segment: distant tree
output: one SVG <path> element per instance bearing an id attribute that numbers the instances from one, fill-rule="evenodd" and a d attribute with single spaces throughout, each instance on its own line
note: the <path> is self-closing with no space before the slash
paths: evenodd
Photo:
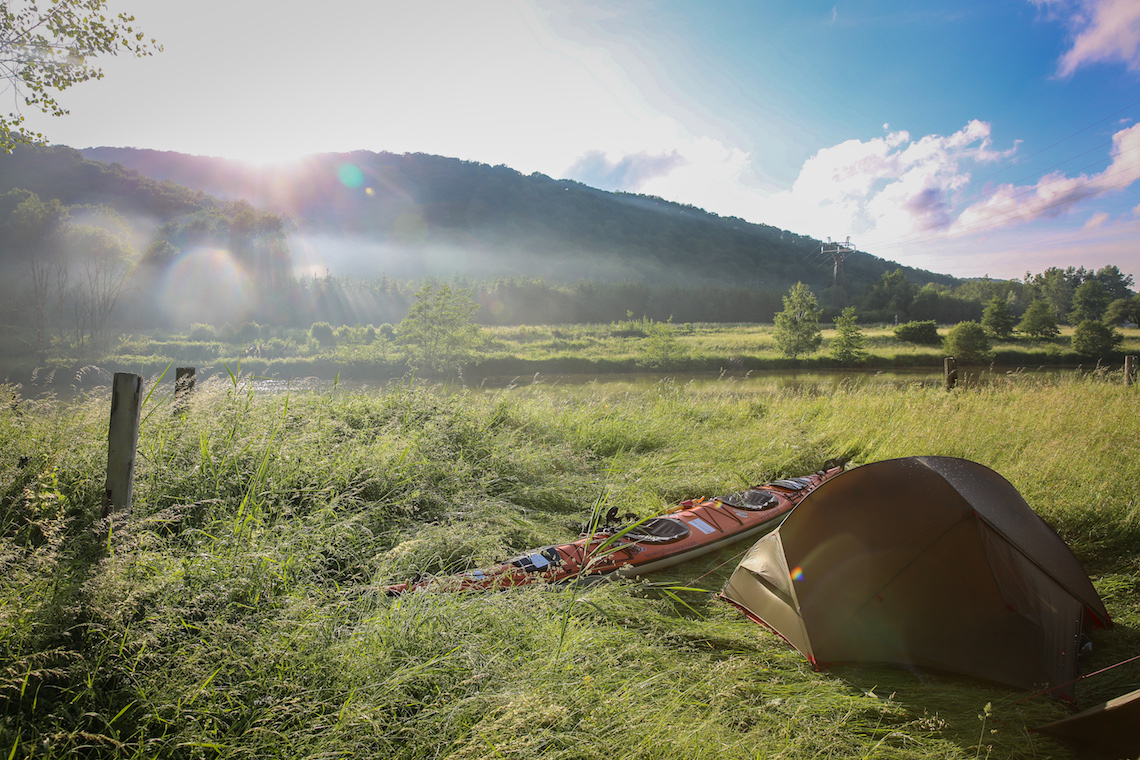
<path id="1" fill-rule="evenodd" d="M 990 340 L 984 328 L 975 321 L 966 321 L 958 324 L 951 328 L 943 342 L 944 351 L 949 355 L 955 357 L 960 361 L 969 363 L 987 360 L 990 349 Z"/>
<path id="2" fill-rule="evenodd" d="M 1018 330 L 1036 339 L 1049 339 L 1059 335 L 1059 331 L 1053 310 L 1047 302 L 1041 299 L 1035 299 L 1030 305 L 1018 324 Z"/>
<path id="3" fill-rule="evenodd" d="M 936 321 L 932 320 L 912 321 L 901 324 L 894 329 L 894 336 L 900 341 L 924 345 L 941 345 L 942 339 L 938 334 Z"/>
<path id="4" fill-rule="evenodd" d="M 994 280 L 986 276 L 982 278 L 967 280 L 954 289 L 954 295 L 980 303 L 989 303 L 996 295 L 1006 299 L 1007 303 L 1012 306 L 1022 301 L 1025 287 L 1020 280 Z"/>
<path id="5" fill-rule="evenodd" d="M 868 309 L 884 314 L 904 317 L 908 315 L 911 304 L 918 290 L 917 286 L 908 281 L 905 273 L 900 267 L 891 272 L 884 272 L 879 281 L 872 286 L 866 295 L 865 302 Z"/>
<path id="6" fill-rule="evenodd" d="M 916 293 L 906 313 L 913 320 L 932 320 L 939 322 L 948 323 L 981 318 L 981 302 L 952 293 L 944 286 L 928 283 Z"/>
<path id="7" fill-rule="evenodd" d="M 845 364 L 856 364 L 865 360 L 869 354 L 864 349 L 864 337 L 861 329 L 857 322 L 856 310 L 850 306 L 845 308 L 840 316 L 835 321 L 836 336 L 829 345 L 831 355 L 838 361 Z"/>
<path id="8" fill-rule="evenodd" d="M 1042 273 L 1037 275 L 1026 274 L 1025 287 L 1030 298 L 1044 301 L 1052 311 L 1055 322 L 1061 322 L 1066 319 L 1072 308 L 1072 297 L 1077 283 L 1073 281 L 1077 279 L 1079 273 L 1073 268 L 1062 270 L 1056 267 L 1050 267 Z"/>
<path id="9" fill-rule="evenodd" d="M 1012 334 L 1016 325 L 1016 320 L 1009 311 L 1005 298 L 995 295 L 990 301 L 983 314 L 982 325 L 990 334 L 999 339 L 1008 339 Z"/>
<path id="10" fill-rule="evenodd" d="M 49 316 L 51 312 L 51 296 L 66 287 L 68 263 L 63 255 L 63 241 L 71 218 L 67 208 L 55 199 L 43 201 L 34 193 L 8 193 L 12 200 L 23 197 L 4 224 L 3 231 L 9 245 L 16 249 L 27 274 L 27 283 L 25 290 L 35 349 L 43 360 L 47 348 Z"/>
<path id="11" fill-rule="evenodd" d="M 784 355 L 793 359 L 801 355 L 815 352 L 822 343 L 822 335 L 819 325 L 819 320 L 822 313 L 817 307 L 816 297 L 804 283 L 798 281 L 783 298 L 784 309 L 775 316 L 775 334 L 777 345 Z"/>
<path id="12" fill-rule="evenodd" d="M 1092 358 L 1101 358 L 1109 356 L 1123 340 L 1123 335 L 1102 322 L 1090 319 L 1083 321 L 1075 328 L 1072 340 L 1072 347 L 1078 354 Z"/>
<path id="13" fill-rule="evenodd" d="M 452 288 L 446 284 L 435 285 L 428 283 L 420 288 L 407 315 L 397 327 L 397 341 L 406 347 L 409 365 L 414 369 L 437 373 L 459 367 L 471 360 L 480 341 L 480 327 L 472 320 L 480 305 L 474 301 L 469 290 Z"/>
<path id="14" fill-rule="evenodd" d="M 134 17 L 121 13 L 108 15 L 105 0 L 53 0 L 42 5 L 34 0 L 6 0 L 0 7 L 0 77 L 16 99 L 47 114 L 61 116 L 69 113 L 56 101 L 56 93 L 80 82 L 104 77 L 102 70 L 91 63 L 91 59 L 101 55 L 115 56 L 124 51 L 138 57 L 149 56 L 162 49 L 153 39 L 146 41 L 144 34 L 133 27 Z M 18 130 L 25 117 L 18 110 L 0 117 L 0 152 L 10 152 L 14 144 L 44 140 L 43 135 L 36 133 L 22 133 Z"/>
<path id="15" fill-rule="evenodd" d="M 1110 294 L 1098 280 L 1087 280 L 1075 289 L 1072 300 L 1073 308 L 1069 315 L 1069 319 L 1072 324 L 1077 324 L 1089 320 L 1101 320 L 1111 300 Z"/>
<path id="16" fill-rule="evenodd" d="M 112 339 L 111 317 L 116 308 L 125 283 L 137 256 L 130 240 L 130 228 L 120 228 L 118 234 L 107 227 L 93 224 L 72 225 L 66 229 L 65 244 L 68 252 L 56 283 L 61 331 L 64 326 L 71 332 L 71 341 L 81 358 L 88 350 L 98 352 L 106 348 Z"/>
<path id="17" fill-rule="evenodd" d="M 1103 286 L 1108 293 L 1110 301 L 1122 298 L 1127 298 L 1134 283 L 1132 275 L 1124 275 L 1116 265 L 1108 265 L 1096 271 L 1092 277 Z"/>
<path id="18" fill-rule="evenodd" d="M 1129 322 L 1135 325 L 1140 325 L 1140 293 L 1129 298 L 1119 298 L 1110 303 L 1106 311 L 1103 321 L 1109 325 L 1119 325 Z"/>

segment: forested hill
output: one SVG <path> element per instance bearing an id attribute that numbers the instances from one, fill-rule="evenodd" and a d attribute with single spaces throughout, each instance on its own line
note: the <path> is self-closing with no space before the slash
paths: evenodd
<path id="1" fill-rule="evenodd" d="M 294 164 L 259 169 L 236 161 L 138 149 L 95 148 L 81 151 L 89 159 L 117 163 L 155 180 L 168 181 L 222 198 L 241 199 L 292 218 L 297 234 L 295 245 L 315 252 L 322 265 L 337 275 L 418 277 L 427 274 L 484 277 L 529 275 L 557 281 L 596 280 L 636 280 L 647 283 L 674 284 L 690 283 L 747 285 L 780 290 L 801 279 L 820 292 L 832 284 L 831 260 L 821 260 L 818 240 L 648 196 L 601 191 L 573 181 L 556 180 L 541 174 L 523 175 L 510 168 L 429 155 L 362 152 L 314 155 Z M 847 291 L 857 294 L 899 265 L 861 252 L 848 258 L 843 272 Z M 957 284 L 953 277 L 903 267 L 911 283 Z"/>
<path id="2" fill-rule="evenodd" d="M 0 153 L 0 193 L 18 189 L 32 192 L 45 199 L 56 199 L 67 205 L 104 205 L 130 217 L 146 216 L 156 220 L 169 220 L 217 205 L 219 201 L 205 193 L 168 181 L 158 181 L 140 173 L 93 160 L 86 160 L 78 151 L 62 146 L 45 147 L 17 145 L 10 154 Z"/>

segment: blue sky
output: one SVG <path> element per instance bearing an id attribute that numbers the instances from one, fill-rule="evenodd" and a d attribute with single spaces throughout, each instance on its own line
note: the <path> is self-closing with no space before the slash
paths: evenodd
<path id="1" fill-rule="evenodd" d="M 166 49 L 153 59 L 107 59 L 104 78 L 63 93 L 71 115 L 54 120 L 28 113 L 30 126 L 71 147 L 130 146 L 275 162 L 314 152 L 357 150 L 433 153 L 569 178 L 607 189 L 643 192 L 822 238 L 851 239 L 860 249 L 899 262 L 961 276 L 1017 277 L 1052 266 L 1114 264 L 1140 278 L 1140 0 L 841 0 L 837 1 L 651 0 L 420 0 L 413 2 L 327 0 L 319 5 L 295 0 L 110 0 L 113 10 L 130 12 Z"/>

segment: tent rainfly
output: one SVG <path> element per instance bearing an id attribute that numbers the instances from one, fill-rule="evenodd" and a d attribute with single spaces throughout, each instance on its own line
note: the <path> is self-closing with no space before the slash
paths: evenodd
<path id="1" fill-rule="evenodd" d="M 1035 730 L 1048 735 L 1074 749 L 1081 757 L 1102 760 L 1137 760 L 1140 756 L 1140 690 L 1137 690 L 1061 720 L 1040 727 Z"/>
<path id="2" fill-rule="evenodd" d="M 1025 689 L 1057 687 L 1057 695 L 1071 698 L 1083 628 L 1113 625 L 1089 578 L 1066 544 L 1027 504 L 1011 483 L 985 466 L 962 459 L 942 457 L 911 457 L 862 465 L 824 483 L 791 512 L 779 528 L 756 542 L 736 569 L 721 595 L 755 620 L 772 628 L 818 667 L 845 662 L 883 662 L 977 677 Z"/>

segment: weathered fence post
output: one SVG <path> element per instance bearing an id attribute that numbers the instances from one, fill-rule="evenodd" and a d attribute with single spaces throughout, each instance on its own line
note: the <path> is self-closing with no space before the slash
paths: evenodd
<path id="1" fill-rule="evenodd" d="M 194 367 L 178 367 L 176 372 L 174 402 L 174 406 L 173 410 L 175 415 L 180 415 L 185 411 L 185 407 L 195 387 L 196 375 L 196 371 Z"/>
<path id="2" fill-rule="evenodd" d="M 137 445 L 140 419 L 143 377 L 132 373 L 115 373 L 113 383 L 108 440 L 108 454 L 107 475 L 103 506 L 103 517 L 123 509 L 128 515 L 130 510 L 134 467 Z"/>
<path id="3" fill-rule="evenodd" d="M 1130 386 L 1136 381 L 1137 369 L 1137 357 L 1133 355 L 1129 355 L 1125 357 L 1124 372 L 1126 386 Z"/>
<path id="4" fill-rule="evenodd" d="M 944 377 L 946 390 L 951 390 L 957 386 L 958 374 L 957 368 L 956 357 L 945 357 L 944 362 Z"/>

